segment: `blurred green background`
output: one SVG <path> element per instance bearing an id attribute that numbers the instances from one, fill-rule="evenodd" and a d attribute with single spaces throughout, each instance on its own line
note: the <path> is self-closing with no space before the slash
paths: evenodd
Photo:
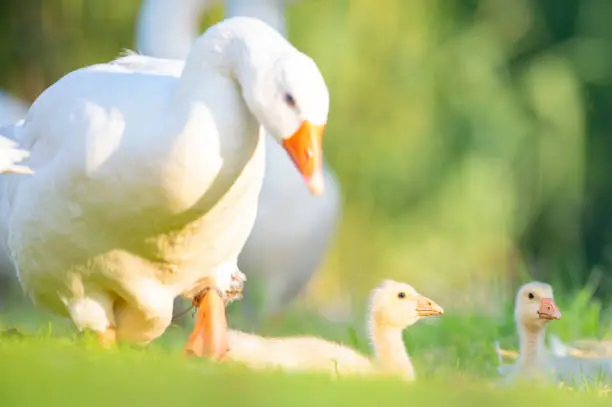
<path id="1" fill-rule="evenodd" d="M 596 292 L 604 301 L 612 293 L 611 240 L 612 165 L 607 158 L 612 152 L 612 4 L 609 0 L 383 0 L 301 0 L 287 6 L 288 38 L 317 61 L 331 90 L 331 111 L 324 144 L 327 160 L 340 179 L 344 202 L 342 224 L 327 259 L 296 306 L 313 307 L 339 319 L 350 317 L 368 291 L 383 277 L 405 280 L 447 307 L 487 313 L 498 311 L 498 299 L 512 297 L 517 284 L 531 277 L 548 280 L 567 293 L 578 290 L 595 274 Z M 134 48 L 135 23 L 140 0 L 7 0 L 0 2 L 0 87 L 30 102 L 62 75 L 79 67 L 114 59 L 125 48 Z M 222 7 L 215 7 L 202 19 L 202 30 L 223 17 Z"/>

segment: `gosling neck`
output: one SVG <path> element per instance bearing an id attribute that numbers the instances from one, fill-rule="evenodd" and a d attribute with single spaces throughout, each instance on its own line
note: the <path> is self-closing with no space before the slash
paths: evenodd
<path id="1" fill-rule="evenodd" d="M 217 0 L 145 0 L 138 17 L 136 35 L 136 47 L 138 51 L 150 56 L 164 58 L 182 59 L 186 58 L 199 33 L 199 21 L 201 14 Z"/>
<path id="2" fill-rule="evenodd" d="M 546 325 L 538 327 L 529 326 L 519 323 L 518 322 L 519 348 L 520 354 L 517 363 L 522 366 L 542 366 L 546 361 L 546 354 L 545 339 Z"/>
<path id="3" fill-rule="evenodd" d="M 377 366 L 382 373 L 398 374 L 408 380 L 415 380 L 415 372 L 409 355 L 406 350 L 402 335 L 402 329 L 396 327 L 386 323 L 381 318 L 377 318 L 375 314 L 371 313 L 368 323 L 370 340 Z"/>

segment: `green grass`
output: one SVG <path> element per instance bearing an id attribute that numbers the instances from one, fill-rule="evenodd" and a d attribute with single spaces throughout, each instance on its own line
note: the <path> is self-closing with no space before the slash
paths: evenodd
<path id="1" fill-rule="evenodd" d="M 4 363 L 0 375 L 0 403 L 9 406 L 38 405 L 42 406 L 69 405 L 107 406 L 172 405 L 181 404 L 202 405 L 214 402 L 224 406 L 245 405 L 278 406 L 336 406 L 346 402 L 352 405 L 425 404 L 429 406 L 464 405 L 469 406 L 534 404 L 544 402 L 554 403 L 558 406 L 569 406 L 573 403 L 588 402 L 590 406 L 606 405 L 610 401 L 594 394 L 570 394 L 563 390 L 541 389 L 535 391 L 495 388 L 484 382 L 458 377 L 451 380 L 427 380 L 413 386 L 390 380 L 345 380 L 333 382 L 324 377 L 304 374 L 284 375 L 276 373 L 250 373 L 238 368 L 211 364 L 204 361 L 182 359 L 179 355 L 154 349 L 143 351 L 127 350 L 108 352 L 65 341 L 44 339 L 21 342 L 5 342 L 0 347 L 0 357 Z"/>
<path id="2" fill-rule="evenodd" d="M 456 314 L 451 308 L 440 318 L 425 319 L 405 333 L 406 345 L 413 358 L 419 381 L 412 385 L 389 379 L 343 379 L 335 382 L 324 375 L 250 372 L 239 366 L 182 357 L 181 348 L 187 336 L 189 313 L 181 325 L 172 325 L 162 337 L 148 347 L 140 348 L 125 346 L 110 350 L 100 349 L 91 335 L 75 333 L 68 322 L 48 316 L 22 303 L 0 317 L 2 329 L 16 329 L 24 335 L 5 335 L 0 338 L 0 406 L 139 405 L 158 406 L 190 403 L 194 405 L 220 402 L 222 406 L 242 405 L 265 406 L 336 406 L 346 402 L 355 405 L 398 403 L 408 405 L 447 406 L 507 406 L 552 403 L 557 407 L 586 403 L 590 406 L 609 405 L 610 399 L 597 387 L 581 391 L 555 388 L 517 386 L 508 388 L 497 384 L 496 361 L 493 344 L 496 339 L 506 348 L 517 348 L 511 312 L 512 304 L 507 303 L 501 316 Z M 349 324 L 333 324 L 304 310 L 294 309 L 287 312 L 281 324 L 266 323 L 257 330 L 267 335 L 312 334 L 343 342 L 368 353 L 361 316 Z M 563 320 L 550 324 L 550 330 L 565 339 L 583 336 L 603 336 L 612 331 L 602 323 L 609 312 L 602 309 L 584 291 L 569 301 L 558 298 L 559 305 L 564 312 Z M 243 328 L 246 324 L 235 304 L 229 308 L 229 320 L 234 327 Z"/>
<path id="3" fill-rule="evenodd" d="M 531 262 L 520 254 L 518 242 L 531 235 L 542 258 L 556 261 L 538 265 L 538 275 L 555 276 L 567 268 L 577 278 L 590 272 L 582 266 L 581 222 L 583 205 L 607 190 L 606 150 L 596 143 L 608 125 L 591 121 L 606 105 L 609 60 L 607 52 L 612 37 L 607 35 L 609 2 L 581 1 L 578 12 L 568 11 L 568 0 L 546 12 L 542 2 L 387 0 L 383 2 L 346 0 L 295 2 L 287 11 L 290 39 L 318 62 L 331 93 L 330 119 L 325 138 L 325 156 L 342 184 L 343 217 L 330 254 L 310 286 L 309 305 L 326 308 L 347 292 L 361 297 L 383 277 L 409 281 L 446 308 L 444 317 L 419 324 L 405 334 L 420 380 L 414 387 L 391 381 L 330 381 L 324 377 L 251 373 L 179 357 L 187 328 L 173 325 L 154 345 L 142 350 L 102 351 L 85 338 L 77 337 L 70 324 L 21 304 L 0 317 L 0 329 L 18 328 L 27 338 L 0 338 L 0 407 L 30 405 L 161 405 L 187 402 L 284 406 L 357 404 L 503 406 L 550 403 L 557 405 L 610 405 L 594 391 L 575 394 L 560 389 L 520 390 L 494 387 L 496 361 L 493 344 L 497 339 L 504 348 L 517 348 L 510 304 L 499 304 L 497 293 L 479 291 L 495 280 L 512 280 L 517 270 Z M 1 54 L 16 56 L 0 60 L 0 84 L 31 101 L 63 74 L 84 65 L 108 61 L 133 44 L 134 22 L 140 2 L 113 0 L 64 0 L 55 2 L 4 2 L 0 38 Z M 588 290 L 566 295 L 556 292 L 564 317 L 549 328 L 563 340 L 610 335 L 612 313 L 593 301 Z M 361 316 L 346 324 L 333 324 L 306 310 L 292 309 L 280 325 L 264 324 L 257 331 L 269 335 L 310 334 L 345 342 L 367 352 Z M 231 309 L 230 324 L 241 328 L 248 326 L 234 304 Z M 580 17 L 560 31 L 559 17 L 566 13 Z M 202 20 L 203 29 L 222 17 L 218 8 Z"/>

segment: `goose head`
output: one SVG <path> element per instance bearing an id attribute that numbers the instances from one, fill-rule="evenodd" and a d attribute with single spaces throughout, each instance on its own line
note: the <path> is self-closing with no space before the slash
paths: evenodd
<path id="1" fill-rule="evenodd" d="M 518 291 L 515 306 L 515 319 L 518 325 L 524 329 L 531 331 L 541 331 L 550 321 L 561 319 L 561 313 L 554 301 L 553 291 L 552 287 L 548 284 L 540 282 L 533 282 L 523 285 Z"/>
<path id="2" fill-rule="evenodd" d="M 370 305 L 374 321 L 377 325 L 386 326 L 399 329 L 403 329 L 414 324 L 423 317 L 440 315 L 444 312 L 442 307 L 430 299 L 417 292 L 413 287 L 408 284 L 385 279 L 373 292 Z"/>
<path id="3" fill-rule="evenodd" d="M 269 69 L 257 75 L 248 94 L 244 95 L 250 109 L 263 127 L 286 151 L 301 174 L 307 186 L 314 195 L 322 195 L 324 187 L 322 161 L 322 137 L 326 126 L 329 107 L 329 93 L 323 77 L 316 64 L 309 56 L 293 49 L 280 55 L 270 65 Z"/>

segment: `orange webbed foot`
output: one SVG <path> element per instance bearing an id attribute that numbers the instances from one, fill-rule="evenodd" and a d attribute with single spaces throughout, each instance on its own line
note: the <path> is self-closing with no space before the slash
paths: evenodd
<path id="1" fill-rule="evenodd" d="M 225 303 L 222 297 L 216 289 L 208 288 L 195 297 L 193 302 L 197 309 L 195 325 L 184 349 L 184 353 L 194 355 L 201 357 L 208 357 L 214 360 L 218 360 L 222 359 L 229 349 L 228 342 L 228 329 L 225 310 Z"/>

